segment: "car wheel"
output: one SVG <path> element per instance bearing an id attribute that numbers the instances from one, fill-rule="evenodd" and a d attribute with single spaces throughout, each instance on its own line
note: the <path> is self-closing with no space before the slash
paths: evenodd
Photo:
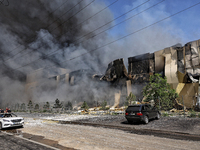
<path id="1" fill-rule="evenodd" d="M 157 120 L 160 119 L 160 113 L 158 111 L 157 114 L 156 118 Z"/>
<path id="2" fill-rule="evenodd" d="M 144 116 L 144 123 L 147 124 L 149 123 L 149 119 L 148 116 Z"/>
<path id="3" fill-rule="evenodd" d="M 132 124 L 133 122 L 134 121 L 128 120 L 128 123 Z"/>
<path id="4" fill-rule="evenodd" d="M 0 131 L 2 128 L 2 123 L 0 121 Z"/>

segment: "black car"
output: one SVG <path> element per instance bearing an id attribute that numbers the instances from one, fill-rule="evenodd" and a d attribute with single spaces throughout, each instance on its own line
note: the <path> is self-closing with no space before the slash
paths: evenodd
<path id="1" fill-rule="evenodd" d="M 141 121 L 145 123 L 146 124 L 148 124 L 149 120 L 152 119 L 159 119 L 161 115 L 159 111 L 154 107 L 150 106 L 152 105 L 146 104 L 135 104 L 137 105 L 132 105 L 128 106 L 128 108 L 126 110 L 125 116 L 128 122 L 131 123 L 137 121 Z"/>

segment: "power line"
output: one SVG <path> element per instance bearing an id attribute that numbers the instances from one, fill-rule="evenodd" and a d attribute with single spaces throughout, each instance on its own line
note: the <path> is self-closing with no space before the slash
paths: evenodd
<path id="1" fill-rule="evenodd" d="M 116 26 L 120 25 L 120 24 L 129 20 L 133 18 L 146 11 L 152 8 L 161 3 L 165 1 L 166 0 L 163 0 L 155 4 L 140 12 L 122 21 L 104 30 L 100 32 L 95 35 L 94 35 L 90 38 L 93 38 L 101 34 L 102 33 L 106 32 L 107 31 Z"/>
<path id="2" fill-rule="evenodd" d="M 71 8 L 68 10 L 58 18 L 52 22 L 47 26 L 44 28 L 48 28 L 49 27 L 60 18 L 66 14 L 78 5 L 84 0 L 81 0 Z M 14 57 L 25 50 L 27 49 L 24 49 L 20 51 L 15 54 L 9 58 L 3 61 L 5 62 Z M 68 2 L 66 1 L 63 3 L 52 12 L 48 15 L 55 13 L 54 12 L 56 11 L 66 3 Z M 22 45 L 19 46 L 15 48 L 11 51 L 8 53 L 8 54 L 12 52 L 21 46 Z M 34 37 L 34 36 L 30 38 L 29 41 L 31 41 Z M 45 37 L 47 35 L 42 36 L 44 37 L 40 37 L 41 39 Z M 53 29 L 53 31 L 59 27 L 60 25 L 58 27 Z M 72 18 L 68 18 L 67 20 L 71 19 Z M 61 26 L 63 24 L 62 22 Z"/>
<path id="3" fill-rule="evenodd" d="M 108 22 L 102 26 L 97 29 L 93 30 L 95 31 L 110 23 L 115 20 L 118 19 L 123 16 L 129 13 L 139 7 L 143 5 L 149 1 L 151 0 L 147 0 L 147 1 L 141 4 L 136 7 L 135 7 L 132 9 L 123 14 L 112 20 Z M 119 0 L 116 1 L 112 3 L 108 6 L 104 8 L 90 17 L 79 24 L 77 26 L 81 25 L 84 21 L 85 22 L 90 19 L 104 10 L 118 1 Z M 32 63 L 33 63 L 43 58 L 38 58 L 40 59 L 37 59 L 34 61 L 22 66 L 16 69 L 18 69 L 24 67 L 31 64 Z M 49 54 L 44 57 L 48 57 L 52 55 L 57 51 L 61 49 L 58 49 Z M 25 56 L 23 55 L 19 57 Z M 28 52 L 27 54 L 29 54 Z"/>
<path id="4" fill-rule="evenodd" d="M 134 7 L 134 8 L 119 16 L 110 21 L 103 25 L 88 33 L 84 35 L 78 39 L 74 41 L 74 42 L 79 40 L 88 35 L 95 31 L 96 31 L 101 28 L 107 25 L 120 18 L 131 12 L 136 9 L 148 2 L 151 0 L 148 0 L 146 1 L 145 2 L 141 4 L 136 7 Z"/>
<path id="5" fill-rule="evenodd" d="M 146 9 L 138 13 L 133 16 L 132 16 L 117 24 L 101 32 L 96 35 L 92 36 L 94 37 L 112 28 L 122 23 L 123 22 L 124 22 L 142 13 L 150 9 L 151 8 L 152 8 L 161 3 L 166 0 L 162 0 L 164 1 L 160 1 L 160 2 L 155 4 L 150 7 L 149 7 Z M 34 61 L 24 65 L 18 68 L 15 69 L 17 69 L 22 68 L 31 64 L 43 58 L 38 58 L 40 59 L 37 59 Z M 46 57 L 53 56 L 51 55 L 57 54 L 55 52 L 61 49 L 58 49 L 53 52 L 45 56 Z"/>
<path id="6" fill-rule="evenodd" d="M 85 22 L 98 14 L 104 10 L 117 2 L 119 0 L 117 0 L 115 1 L 109 5 L 105 7 L 96 13 L 85 20 L 77 25 L 76 27 L 77 27 Z M 42 59 L 40 58 L 38 59 L 37 59 L 34 61 L 23 66 L 21 67 L 24 67 L 30 64 L 35 62 L 36 61 Z M 50 56 L 53 54 L 51 53 L 45 56 L 46 57 Z M 25 55 L 30 54 L 28 53 L 25 54 L 19 57 L 21 57 Z M 61 50 L 59 49 L 55 51 Z M 55 52 L 56 51 L 52 52 L 55 53 Z M 42 46 L 41 45 L 41 47 L 42 47 Z M 31 50 L 31 52 L 32 52 L 32 51 Z"/>
<path id="7" fill-rule="evenodd" d="M 109 5 L 105 7 L 96 13 L 85 20 L 80 23 L 74 27 L 72 28 L 75 28 L 79 26 L 90 19 L 103 11 L 109 7 L 117 2 L 119 0 L 117 0 L 115 1 Z M 54 53 L 60 49 L 58 49 L 56 50 L 50 54 L 48 54 L 49 56 Z M 29 52 L 19 57 L 23 57 L 23 56 L 28 54 L 32 52 L 33 51 Z M 44 35 L 42 38 L 45 37 Z M 41 45 L 39 48 L 42 47 Z M 69 32 L 68 30 L 67 34 Z M 44 56 L 47 57 L 48 57 L 48 56 Z M 71 28 L 70 30 L 72 30 Z M 39 57 L 39 59 L 40 59 L 40 58 Z M 38 59 L 37 58 L 37 60 L 38 60 Z"/>
<path id="8" fill-rule="evenodd" d="M 136 33 L 146 29 L 165 20 L 170 18 L 183 12 L 196 6 L 200 4 L 200 2 L 198 3 L 197 3 L 191 6 L 184 9 L 173 14 L 158 21 L 151 24 L 140 29 L 136 31 L 132 32 L 131 33 L 124 36 L 113 41 L 101 46 L 97 48 L 82 54 L 77 56 L 64 61 L 62 61 L 62 63 L 65 62 L 67 62 L 83 56 L 89 53 L 96 51 L 100 49 L 116 42 L 132 35 Z M 57 66 L 55 65 L 49 65 L 49 67 L 47 66 L 44 67 L 46 68 L 50 68 L 54 66 Z"/>
<path id="9" fill-rule="evenodd" d="M 86 36 L 86 35 L 90 34 L 95 31 L 103 27 L 116 20 L 120 18 L 134 10 L 139 7 L 150 1 L 151 0 L 149 0 L 145 1 L 145 2 L 130 10 L 123 14 L 108 22 L 102 26 L 99 27 L 91 32 L 88 33 L 82 36 L 81 38 Z M 76 15 L 76 14 L 72 16 L 62 23 L 61 25 L 70 19 L 74 16 Z M 94 16 L 96 15 L 96 14 L 91 17 L 87 19 L 81 23 L 79 25 L 88 20 Z M 13 57 L 25 50 L 25 49 L 21 51 L 14 55 Z M 21 57 L 30 53 L 32 52 L 29 52 L 25 54 L 21 56 L 19 57 Z M 86 6 L 86 7 L 90 5 L 91 3 L 95 1 L 96 0 L 93 0 L 93 1 Z M 55 28 L 54 27 L 53 31 L 59 27 L 59 26 Z M 56 50 L 53 52 L 54 53 L 60 49 Z M 10 59 L 10 58 L 4 61 L 4 62 Z M 42 38 L 46 36 L 46 35 L 42 37 L 40 38 Z M 111 5 L 115 3 L 116 2 L 112 3 Z M 78 41 L 76 40 L 72 42 Z M 79 13 L 78 11 L 77 15 Z M 62 35 L 65 33 L 61 34 Z"/>
<path id="10" fill-rule="evenodd" d="M 96 0 L 94 0 L 92 1 L 81 9 L 76 13 L 74 14 L 61 24 L 52 30 L 53 31 L 65 23 L 76 15 L 80 12 L 87 7 L 92 3 Z M 13 57 L 25 50 L 25 49 L 21 51 L 14 55 Z M 46 35 L 42 37 L 41 38 L 41 39 L 45 37 Z"/>
<path id="11" fill-rule="evenodd" d="M 66 4 L 68 0 L 67 0 L 59 6 L 48 15 L 50 15 L 57 11 L 59 9 L 64 5 Z M 21 46 L 20 44 L 19 46 L 18 46 L 6 54 L 9 54 Z M 49 23 L 51 24 L 44 28 L 47 28 L 51 25 L 57 20 L 59 19 L 54 20 L 52 23 Z M 32 37 L 27 40 L 30 41 L 35 37 L 33 35 Z M 4 62 L 10 59 L 10 58 L 6 60 L 4 60 Z M 3 16 L 3 17 L 7 19 L 7 18 Z M 47 18 L 42 18 L 45 19 Z M 25 50 L 24 48 L 23 50 Z M 29 1 L 29 3 L 30 3 L 30 2 Z M 67 12 L 68 12 L 68 11 L 67 10 Z M 63 15 L 62 14 L 62 16 L 63 16 Z M 14 57 L 14 56 L 13 55 L 13 57 Z"/>
<path id="12" fill-rule="evenodd" d="M 88 18 L 87 19 L 80 23 L 76 26 L 73 28 L 77 27 L 87 21 L 101 12 L 108 8 L 112 5 L 116 3 L 118 0 L 115 1 L 109 5 L 105 7 L 101 10 Z M 68 30 L 67 34 L 69 32 Z M 70 30 L 71 30 L 71 29 L 70 28 Z"/>

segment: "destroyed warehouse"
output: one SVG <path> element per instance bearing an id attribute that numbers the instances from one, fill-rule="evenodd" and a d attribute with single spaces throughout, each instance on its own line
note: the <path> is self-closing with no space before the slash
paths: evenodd
<path id="1" fill-rule="evenodd" d="M 71 72 L 69 70 L 64 73 L 60 73 L 60 75 L 49 77 L 49 79 L 55 79 L 57 83 L 56 86 L 58 86 L 58 82 L 64 81 L 63 83 L 73 86 L 83 81 L 81 80 L 82 76 L 87 76 L 87 82 L 93 81 L 91 84 L 98 82 L 106 82 L 108 86 L 114 89 L 112 94 L 109 93 L 107 98 L 105 98 L 106 93 L 102 97 L 100 96 L 97 98 L 111 99 L 112 101 L 113 108 L 123 104 L 126 98 L 131 92 L 136 95 L 138 101 L 142 101 L 142 89 L 149 80 L 150 75 L 157 73 L 167 77 L 167 81 L 174 90 L 178 93 L 180 98 L 184 99 L 184 105 L 188 108 L 192 108 L 196 105 L 199 105 L 199 92 L 200 62 L 200 50 L 199 48 L 200 44 L 200 40 L 196 40 L 188 43 L 182 46 L 180 44 L 157 51 L 153 53 L 148 53 L 128 58 L 128 69 L 127 71 L 123 58 L 115 60 L 108 64 L 108 67 L 104 75 L 93 75 L 96 74 L 88 70 L 82 70 Z M 30 89 L 36 86 L 35 81 L 28 81 L 26 87 L 26 88 L 30 96 Z M 97 88 L 97 92 L 101 90 L 105 87 L 103 85 L 101 88 L 101 84 L 94 86 Z M 30 80 L 31 76 L 29 74 L 27 78 Z M 91 94 L 91 98 L 94 98 L 95 96 Z M 105 93 L 110 91 L 106 90 L 105 89 Z M 84 89 L 88 92 L 87 88 Z M 82 94 L 86 94 L 84 91 Z"/>
<path id="2" fill-rule="evenodd" d="M 193 41 L 186 44 L 182 47 L 180 44 L 157 51 L 153 53 L 149 53 L 141 55 L 128 58 L 128 74 L 124 64 L 123 59 L 119 59 L 112 62 L 108 65 L 108 68 L 103 78 L 101 78 L 105 80 L 114 84 L 125 85 L 127 88 L 126 96 L 131 92 L 137 96 L 140 99 L 142 95 L 141 91 L 147 81 L 148 83 L 150 75 L 157 73 L 167 77 L 167 83 L 169 83 L 172 89 L 173 87 L 179 95 L 180 99 L 184 99 L 184 105 L 188 108 L 192 108 L 196 105 L 199 105 L 199 92 L 200 62 L 200 48 L 199 50 L 200 44 L 200 40 L 196 40 L 198 41 Z M 120 93 L 124 94 L 122 89 Z M 126 80 L 124 83 L 124 78 Z"/>

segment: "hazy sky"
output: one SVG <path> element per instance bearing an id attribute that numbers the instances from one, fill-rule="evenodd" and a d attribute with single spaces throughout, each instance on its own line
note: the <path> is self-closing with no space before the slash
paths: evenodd
<path id="1" fill-rule="evenodd" d="M 146 21 L 146 24 L 141 25 L 137 28 L 135 28 L 136 31 L 140 29 L 153 23 L 163 19 L 164 18 L 172 15 L 176 13 L 200 2 L 199 0 L 164 0 L 162 3 L 162 0 L 118 0 L 115 4 L 110 7 L 110 8 L 114 15 L 114 18 L 116 18 L 124 13 L 125 13 L 137 6 L 141 5 L 141 6 L 116 20 L 115 21 L 116 24 L 148 8 L 153 5 L 158 3 L 161 2 L 161 3 L 144 12 L 113 28 L 110 32 L 113 35 L 125 35 L 130 33 L 130 31 L 131 25 L 130 27 L 131 22 L 138 22 L 143 19 L 144 19 L 144 15 L 149 16 L 145 18 L 150 20 Z M 200 4 L 197 5 L 189 9 L 159 23 L 156 25 L 164 27 L 163 28 L 169 28 L 169 24 L 173 27 L 173 31 L 168 31 L 175 35 L 173 36 L 181 38 L 181 42 L 184 44 L 187 42 L 199 39 L 200 37 L 199 33 L 200 29 L 200 25 L 199 27 L 200 21 L 199 17 L 200 11 Z M 117 0 L 102 0 L 108 5 Z M 146 30 L 145 30 L 141 30 L 139 34 L 145 34 Z M 147 29 L 147 30 L 151 30 L 152 27 L 151 27 Z M 137 35 L 132 35 L 135 36 Z M 132 37 L 127 37 L 130 38 Z"/>

